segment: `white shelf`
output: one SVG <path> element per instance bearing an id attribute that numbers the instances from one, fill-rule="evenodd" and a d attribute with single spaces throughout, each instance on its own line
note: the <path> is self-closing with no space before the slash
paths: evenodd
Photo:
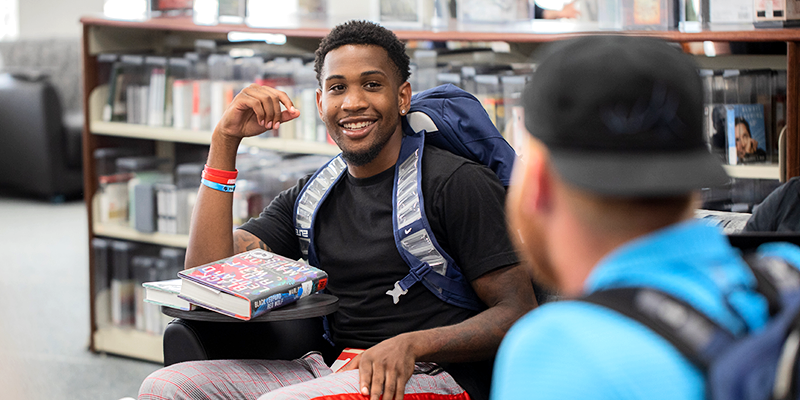
<path id="1" fill-rule="evenodd" d="M 140 331 L 131 328 L 109 327 L 105 327 L 97 329 L 93 334 L 94 346 L 94 350 L 100 352 L 105 352 L 129 357 L 151 361 L 163 364 L 163 336 Z"/>
<path id="2" fill-rule="evenodd" d="M 778 164 L 772 164 L 770 165 L 726 165 L 724 166 L 729 176 L 736 178 L 757 179 L 769 179 L 780 180 L 780 172 Z"/>
<path id="3" fill-rule="evenodd" d="M 93 230 L 95 235 L 133 241 L 180 248 L 186 248 L 189 241 L 189 235 L 182 235 L 158 233 L 142 233 L 128 226 L 94 223 Z"/>
<path id="4" fill-rule="evenodd" d="M 106 122 L 94 120 L 89 124 L 92 134 L 174 142 L 210 145 L 211 132 L 169 128 L 170 127 L 157 127 L 116 122 Z M 337 146 L 326 143 L 287 139 L 250 137 L 243 140 L 242 145 L 250 146 L 282 152 L 306 154 L 337 155 L 340 151 Z"/>

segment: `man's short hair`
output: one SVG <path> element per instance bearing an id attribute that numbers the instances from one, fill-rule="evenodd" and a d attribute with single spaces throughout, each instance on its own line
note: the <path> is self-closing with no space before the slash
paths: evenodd
<path id="1" fill-rule="evenodd" d="M 406 82 L 410 75 L 410 60 L 405 51 L 405 44 L 398 39 L 394 33 L 379 25 L 368 21 L 361 21 L 353 20 L 337 26 L 323 39 L 315 53 L 315 70 L 317 79 L 321 86 L 321 75 L 325 57 L 329 52 L 346 45 L 376 45 L 385 49 L 390 59 L 396 67 L 400 83 Z"/>

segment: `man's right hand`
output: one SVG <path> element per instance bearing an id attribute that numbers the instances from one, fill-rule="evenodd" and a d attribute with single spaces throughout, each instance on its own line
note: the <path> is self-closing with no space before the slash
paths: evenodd
<path id="1" fill-rule="evenodd" d="M 300 115 L 300 111 L 296 109 L 288 95 L 281 91 L 271 87 L 252 84 L 238 94 L 226 110 L 216 128 L 216 132 L 226 137 L 233 138 L 240 140 L 245 137 L 255 136 L 271 129 L 277 129 L 281 123 L 289 121 L 296 118 Z M 287 109 L 281 112 L 281 105 Z"/>

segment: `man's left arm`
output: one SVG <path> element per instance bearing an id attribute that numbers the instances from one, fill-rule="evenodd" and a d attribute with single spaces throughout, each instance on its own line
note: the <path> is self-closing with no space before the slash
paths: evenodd
<path id="1" fill-rule="evenodd" d="M 462 362 L 484 360 L 494 356 L 504 335 L 515 321 L 536 306 L 535 298 L 530 278 L 522 266 L 518 264 L 489 272 L 471 281 L 475 291 L 488 308 L 477 315 L 458 324 L 420 331 L 408 332 L 384 341 L 362 353 L 347 369 L 359 368 L 361 393 L 370 396 L 370 400 L 379 400 L 383 393 L 383 400 L 403 399 L 405 385 L 414 372 L 414 363 L 418 361 L 443 362 Z"/>

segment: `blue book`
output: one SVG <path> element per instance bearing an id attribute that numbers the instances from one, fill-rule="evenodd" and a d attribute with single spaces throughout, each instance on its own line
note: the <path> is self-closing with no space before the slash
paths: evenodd
<path id="1" fill-rule="evenodd" d="M 733 128 L 737 153 L 737 163 L 741 164 L 766 161 L 766 131 L 764 117 L 764 106 L 761 104 L 736 104 L 732 106 L 734 110 L 734 115 Z M 728 123 L 730 128 L 730 120 Z"/>
<path id="2" fill-rule="evenodd" d="M 735 141 L 735 111 L 733 105 L 719 104 L 711 104 L 706 106 L 704 111 L 705 115 L 704 127 L 705 131 L 705 138 L 710 152 L 718 156 L 721 162 L 728 164 L 737 164 L 737 157 Z"/>

